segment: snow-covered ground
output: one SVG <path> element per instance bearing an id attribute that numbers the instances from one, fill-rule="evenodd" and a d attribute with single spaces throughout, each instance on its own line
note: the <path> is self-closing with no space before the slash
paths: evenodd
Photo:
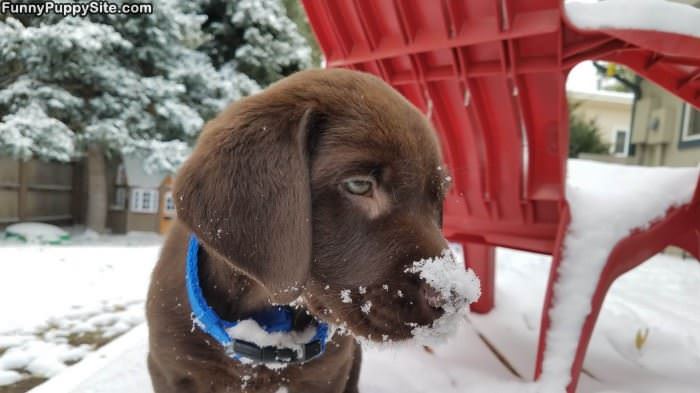
<path id="1" fill-rule="evenodd" d="M 11 239 L 0 239 L 0 297 L 2 305 L 2 317 L 0 321 L 0 386 L 31 377 L 48 378 L 63 370 L 68 365 L 81 360 L 84 355 L 143 321 L 143 303 L 151 270 L 156 260 L 162 238 L 151 234 L 132 234 L 125 236 L 97 236 L 88 234 L 75 236 L 69 245 L 54 246 L 22 243 Z"/>
<path id="2" fill-rule="evenodd" d="M 383 350 L 372 348 L 364 351 L 360 388 L 361 393 L 484 393 L 527 392 L 529 379 L 533 371 L 540 311 L 549 265 L 550 257 L 503 249 L 497 251 L 497 307 L 488 315 L 470 315 L 454 338 L 442 345 L 432 347 L 432 353 L 419 346 L 408 346 Z M 700 320 L 697 311 L 700 307 L 700 262 L 660 255 L 618 280 L 609 294 L 590 347 L 579 386 L 579 393 L 696 393 L 700 382 Z M 96 393 L 151 392 L 145 362 L 147 336 L 144 324 L 106 348 L 104 356 L 89 355 L 89 360 L 69 369 L 31 393 Z M 638 332 L 648 332 L 647 340 L 640 348 L 635 344 Z"/>
<path id="3" fill-rule="evenodd" d="M 92 349 L 143 322 L 143 302 L 151 268 L 156 260 L 161 238 L 142 234 L 125 236 L 76 236 L 71 245 L 58 246 L 23 245 L 8 240 L 0 241 L 0 293 L 3 316 L 0 320 L 0 388 L 21 378 L 58 376 L 37 389 L 37 393 L 104 393 L 148 390 L 149 385 L 145 367 L 146 331 L 143 325 L 94 354 Z M 457 335 L 447 343 L 428 350 L 415 344 L 387 350 L 369 349 L 365 351 L 361 387 L 362 393 L 526 392 L 535 387 L 527 383 L 532 376 L 542 302 L 550 261 L 548 256 L 498 249 L 497 307 L 488 315 L 470 314 L 463 322 Z M 700 262 L 660 254 L 617 281 L 608 295 L 589 349 L 578 392 L 678 393 L 697 392 L 700 378 Z M 600 195 L 612 195 L 616 184 L 605 183 L 601 178 L 617 171 L 629 180 L 636 175 L 649 179 L 645 168 L 621 167 L 573 160 L 570 164 L 570 186 L 581 186 Z M 86 356 L 86 361 L 64 370 L 69 365 Z"/>
<path id="4" fill-rule="evenodd" d="M 616 282 L 607 299 L 584 366 L 586 371 L 580 382 L 579 392 L 673 393 L 696 392 L 700 382 L 700 320 L 697 311 L 700 306 L 700 264 L 696 261 L 660 255 Z M 497 255 L 497 307 L 488 315 L 471 315 L 456 338 L 446 344 L 434 348 L 434 353 L 430 354 L 417 348 L 398 351 L 367 353 L 361 379 L 364 393 L 406 392 L 411 393 L 528 391 L 523 382 L 532 377 L 540 314 L 550 257 L 499 248 Z M 637 332 L 649 331 L 645 344 L 638 350 L 635 344 Z M 487 347 L 486 340 L 501 357 L 502 361 Z"/>

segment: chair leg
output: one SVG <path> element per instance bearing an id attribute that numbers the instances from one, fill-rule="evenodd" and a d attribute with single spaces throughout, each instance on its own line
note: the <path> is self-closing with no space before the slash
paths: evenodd
<path id="1" fill-rule="evenodd" d="M 567 393 L 575 393 L 585 357 L 602 305 L 608 290 L 613 281 L 618 277 L 604 273 L 601 276 L 591 301 L 591 311 L 586 317 L 578 342 L 575 355 L 571 369 L 571 379 L 566 390 Z"/>
<path id="2" fill-rule="evenodd" d="M 492 310 L 495 304 L 495 247 L 486 245 L 473 243 L 462 243 L 465 263 L 467 267 L 472 269 L 479 278 L 481 283 L 481 296 L 477 302 L 473 303 L 470 307 L 471 311 L 477 313 L 487 313 Z"/>
<path id="3" fill-rule="evenodd" d="M 564 206 L 562 212 L 553 254 L 541 315 L 541 320 L 536 358 L 534 379 L 538 380 L 543 370 L 544 354 L 547 342 L 547 334 L 549 330 L 551 322 L 549 312 L 553 304 L 553 300 L 554 286 L 558 280 L 558 273 L 563 251 L 563 245 L 570 220 L 570 212 L 568 206 Z"/>
<path id="4" fill-rule="evenodd" d="M 700 228 L 694 229 L 692 231 L 677 239 L 673 243 L 673 245 L 677 246 L 691 254 L 696 259 L 700 260 Z"/>
<path id="5" fill-rule="evenodd" d="M 547 335 L 551 322 L 549 312 L 553 304 L 553 300 L 554 286 L 558 280 L 558 273 L 563 251 L 563 245 L 571 218 L 569 206 L 564 204 L 561 211 L 561 216 L 556 238 L 545 295 L 541 315 L 541 320 L 536 358 L 534 379 L 538 380 L 543 370 L 544 354 L 547 342 Z"/>
<path id="6" fill-rule="evenodd" d="M 566 393 L 575 393 L 585 357 L 586 352 L 599 314 L 606 294 L 611 284 L 617 276 L 612 270 L 606 268 L 601 274 L 591 301 L 591 309 L 585 320 L 580 333 L 574 358 L 570 368 L 570 381 L 566 389 Z M 550 329 L 551 321 L 549 313 L 553 305 L 553 293 L 558 277 L 557 272 L 560 260 L 555 260 L 552 264 L 545 302 L 542 313 L 542 320 L 539 339 L 535 375 L 535 379 L 539 379 L 543 372 L 544 353 L 549 339 L 548 334 Z M 608 259 L 607 266 L 612 265 Z"/>
<path id="7" fill-rule="evenodd" d="M 676 240 L 683 240 L 683 244 L 696 251 L 700 240 L 697 229 L 693 229 L 695 225 L 694 216 L 689 215 L 687 210 L 679 209 L 667 215 L 665 219 L 642 231 L 634 232 L 627 237 L 619 240 L 608 256 L 603 269 L 598 279 L 590 303 L 591 307 L 581 329 L 575 353 L 570 366 L 570 381 L 566 389 L 567 393 L 574 393 L 576 389 L 588 345 L 606 294 L 614 280 L 621 275 L 639 265 L 671 244 Z M 562 247 L 570 216 L 567 209 L 564 210 L 562 227 L 560 226 L 543 308 L 535 373 L 535 378 L 539 380 L 543 373 L 544 361 L 544 354 L 549 341 L 548 333 L 551 328 L 551 322 L 550 313 L 553 306 L 553 301 L 555 286 L 559 280 L 559 270 L 562 258 Z"/>

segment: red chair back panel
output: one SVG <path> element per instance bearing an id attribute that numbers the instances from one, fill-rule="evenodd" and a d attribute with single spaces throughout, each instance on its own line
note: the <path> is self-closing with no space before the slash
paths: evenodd
<path id="1" fill-rule="evenodd" d="M 579 62 L 588 59 L 602 59 L 624 64 L 697 106 L 700 99 L 699 73 L 700 53 L 698 41 L 674 34 L 620 30 L 581 32 L 569 27 L 563 14 L 561 0 L 461 0 L 457 1 L 389 0 L 302 0 L 329 67 L 343 67 L 374 74 L 388 82 L 431 119 L 439 135 L 445 160 L 452 174 L 454 185 L 445 201 L 444 232 L 450 240 L 469 241 L 547 253 L 552 253 L 563 200 L 568 141 L 568 117 L 565 83 L 569 70 Z"/>

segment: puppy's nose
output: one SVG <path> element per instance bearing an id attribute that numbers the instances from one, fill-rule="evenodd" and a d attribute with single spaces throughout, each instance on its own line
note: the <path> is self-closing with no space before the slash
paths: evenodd
<path id="1" fill-rule="evenodd" d="M 421 283 L 420 291 L 422 296 L 425 300 L 427 304 L 431 307 L 438 309 L 442 308 L 447 303 L 447 299 L 444 298 L 441 293 L 428 284 L 426 283 Z"/>

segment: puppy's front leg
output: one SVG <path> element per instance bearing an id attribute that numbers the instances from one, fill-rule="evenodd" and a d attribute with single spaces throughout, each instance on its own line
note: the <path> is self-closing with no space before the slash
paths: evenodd
<path id="1" fill-rule="evenodd" d="M 358 383 L 361 365 L 361 347 L 352 337 L 346 336 L 339 339 L 335 337 L 331 343 L 329 351 L 321 358 L 308 364 L 308 368 L 302 371 L 303 375 L 290 376 L 289 393 L 358 393 Z M 335 348 L 336 343 L 341 345 Z M 302 369 L 307 366 L 301 365 Z"/>
<path id="2" fill-rule="evenodd" d="M 161 368 L 149 353 L 147 360 L 147 364 L 151 378 L 152 385 L 154 393 L 197 393 L 197 388 L 192 378 L 167 378 Z"/>
<path id="3" fill-rule="evenodd" d="M 355 347 L 353 363 L 347 383 L 345 387 L 344 393 L 357 393 L 359 392 L 358 388 L 359 378 L 361 368 L 362 354 L 362 350 L 359 344 L 355 343 L 356 347 Z"/>

